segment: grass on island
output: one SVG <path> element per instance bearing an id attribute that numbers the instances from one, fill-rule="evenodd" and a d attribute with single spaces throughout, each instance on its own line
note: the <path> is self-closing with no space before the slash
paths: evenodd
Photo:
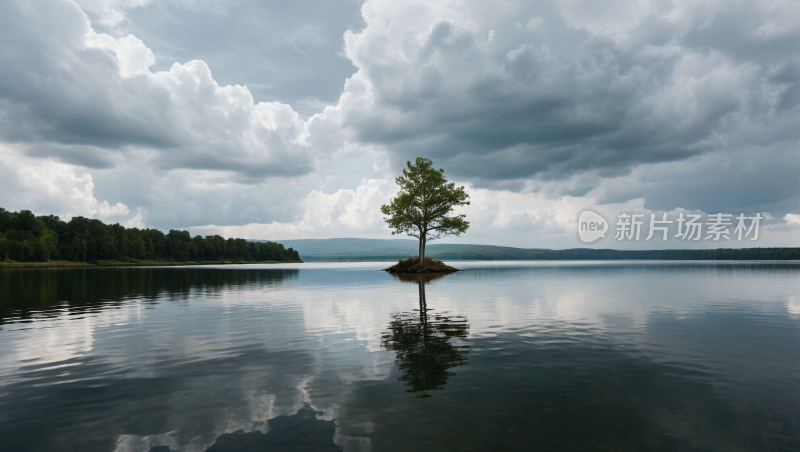
<path id="1" fill-rule="evenodd" d="M 437 260 L 426 257 L 423 265 L 420 262 L 419 256 L 415 256 L 405 260 L 399 260 L 399 263 L 383 270 L 392 273 L 443 273 L 461 271 L 458 269 L 447 265 Z"/>

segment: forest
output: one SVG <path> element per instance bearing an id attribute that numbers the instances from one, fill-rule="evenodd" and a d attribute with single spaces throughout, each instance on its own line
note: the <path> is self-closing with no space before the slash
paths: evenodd
<path id="1" fill-rule="evenodd" d="M 54 215 L 38 216 L 27 210 L 11 212 L 0 207 L 0 260 L 16 262 L 46 262 L 54 260 L 94 263 L 101 261 L 136 262 L 210 262 L 214 261 L 259 262 L 273 261 L 278 262 L 301 261 L 298 251 L 274 242 L 253 242 L 243 239 L 224 238 L 218 235 L 192 237 L 188 231 L 170 230 L 167 234 L 155 229 L 126 228 L 118 224 L 106 224 L 99 220 L 77 216 L 65 221 Z"/>

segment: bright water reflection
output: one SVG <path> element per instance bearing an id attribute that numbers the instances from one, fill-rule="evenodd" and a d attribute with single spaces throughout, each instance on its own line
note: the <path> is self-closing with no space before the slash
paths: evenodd
<path id="1" fill-rule="evenodd" d="M 0 449 L 10 451 L 399 450 L 582 450 L 800 450 L 800 381 L 800 266 L 793 264 L 637 262 L 458 263 L 467 271 L 426 282 L 402 281 L 377 270 L 382 264 L 316 264 L 204 268 L 0 270 Z"/>

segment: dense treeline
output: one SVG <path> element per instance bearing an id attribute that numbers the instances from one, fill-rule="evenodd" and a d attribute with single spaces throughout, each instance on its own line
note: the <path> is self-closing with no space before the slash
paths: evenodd
<path id="1" fill-rule="evenodd" d="M 12 260 L 18 262 L 44 262 L 52 260 L 62 260 L 78 262 L 117 261 L 128 262 L 136 260 L 151 261 L 199 262 L 204 261 L 300 261 L 299 252 L 275 242 L 253 242 L 242 239 L 225 239 L 219 235 L 191 237 L 188 231 L 170 230 L 167 234 L 155 229 L 126 228 L 118 224 L 108 225 L 98 220 L 74 216 L 68 223 L 55 216 L 35 216 L 31 211 L 10 212 L 0 207 L 0 260 Z"/>

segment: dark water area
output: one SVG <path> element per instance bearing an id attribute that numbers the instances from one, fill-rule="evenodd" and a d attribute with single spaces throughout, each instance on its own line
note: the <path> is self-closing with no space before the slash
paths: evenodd
<path id="1" fill-rule="evenodd" d="M 422 280 L 379 272 L 380 263 L 255 265 L 225 267 L 0 269 L 0 451 L 108 451 L 121 452 L 301 450 L 307 451 L 588 450 L 617 451 L 800 451 L 800 264 L 765 262 L 517 262 L 457 262 L 464 272 Z"/>

